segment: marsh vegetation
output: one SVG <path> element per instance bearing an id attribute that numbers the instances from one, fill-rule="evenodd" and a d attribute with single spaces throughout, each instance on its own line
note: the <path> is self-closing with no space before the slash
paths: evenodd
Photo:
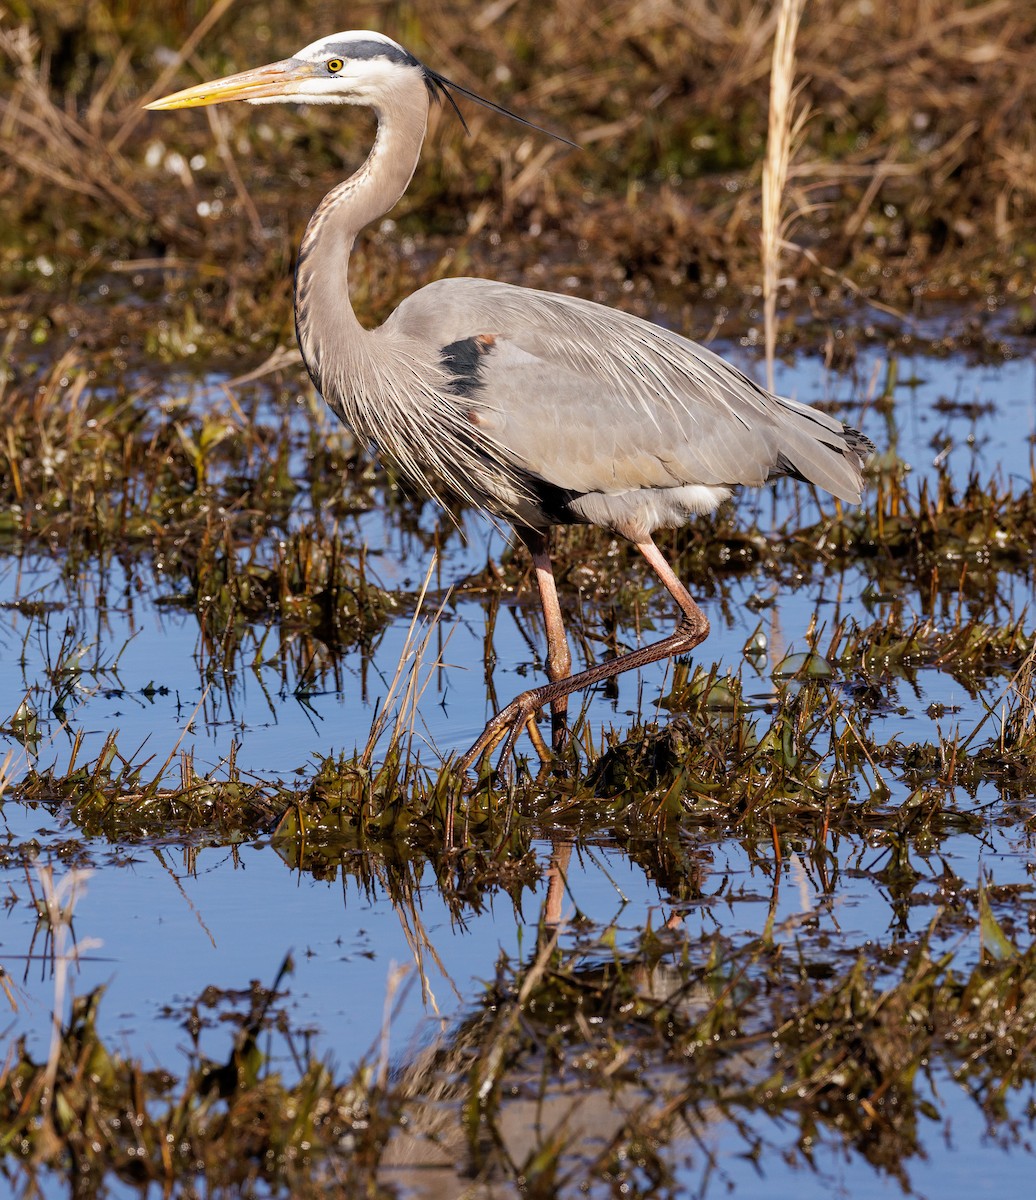
<path id="1" fill-rule="evenodd" d="M 0 1077 L 0 1172 L 25 1195 L 368 1195 L 373 1196 L 874 1194 L 891 1183 L 909 1194 L 971 1195 L 970 1172 L 1030 1180 L 1036 1024 L 1036 737 L 1032 466 L 1036 139 L 1030 72 L 1036 17 L 1013 3 L 814 1 L 798 29 L 788 162 L 772 237 L 777 387 L 859 424 L 878 445 L 863 506 L 844 510 L 787 481 L 669 536 L 664 548 L 709 614 L 715 633 L 696 656 L 602 690 L 576 708 L 572 752 L 546 771 L 524 741 L 513 769 L 464 784 L 449 767 L 494 709 L 542 671 L 528 560 L 473 512 L 439 512 L 333 423 L 304 377 L 291 332 L 290 263 L 303 223 L 325 188 L 362 160 L 372 127 L 362 114 L 247 110 L 154 119 L 139 104 L 173 86 L 278 58 L 343 22 L 339 5 L 177 4 L 162 13 L 130 0 L 74 6 L 5 0 L 0 12 L 0 397 L 0 767 L 5 1055 Z M 441 274 L 483 274 L 590 296 L 672 324 L 763 374 L 762 182 L 776 13 L 749 3 L 356 3 L 347 23 L 385 30 L 448 75 L 581 142 L 579 155 L 473 110 L 470 139 L 443 109 L 420 169 L 401 206 L 358 247 L 353 303 L 373 323 L 413 288 Z M 671 614 L 624 544 L 581 528 L 558 536 L 558 575 L 582 662 L 666 629 Z"/>

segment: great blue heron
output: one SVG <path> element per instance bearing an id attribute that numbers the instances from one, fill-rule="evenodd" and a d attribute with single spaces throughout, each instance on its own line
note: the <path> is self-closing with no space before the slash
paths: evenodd
<path id="1" fill-rule="evenodd" d="M 187 89 L 147 106 L 159 110 L 234 101 L 362 104 L 379 118 L 375 143 L 361 169 L 327 193 L 309 222 L 299 250 L 295 281 L 296 333 L 313 384 L 342 421 L 393 459 L 404 473 L 436 497 L 448 493 L 509 520 L 530 550 L 545 618 L 548 684 L 524 692 L 493 718 L 459 764 L 463 771 L 506 736 L 505 755 L 537 710 L 550 703 L 555 750 L 564 742 L 568 695 L 623 672 L 693 649 L 707 636 L 710 624 L 652 540 L 653 532 L 715 509 L 738 484 L 761 485 L 781 474 L 814 483 L 846 501 L 859 502 L 864 459 L 873 446 L 862 434 L 807 406 L 770 394 L 709 350 L 636 316 L 578 298 L 476 278 L 446 278 L 427 285 L 405 299 L 382 326 L 368 331 L 357 321 L 347 284 L 350 252 L 358 232 L 397 203 L 412 179 L 425 136 L 430 100 L 457 91 L 510 117 L 515 115 L 441 77 L 385 35 L 351 30 L 318 40 L 286 60 Z M 600 525 L 632 541 L 680 608 L 677 629 L 661 640 L 573 674 L 549 553 L 550 528 L 572 522 Z"/>

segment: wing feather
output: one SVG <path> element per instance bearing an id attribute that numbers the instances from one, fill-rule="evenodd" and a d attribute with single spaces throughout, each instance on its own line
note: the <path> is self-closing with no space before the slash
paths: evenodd
<path id="1" fill-rule="evenodd" d="M 438 340 L 440 346 L 481 335 L 493 338 L 492 350 L 480 364 L 479 388 L 471 394 L 495 443 L 520 465 L 554 486 L 574 491 L 613 494 L 638 488 L 665 488 L 689 485 L 761 485 L 776 474 L 791 472 L 848 501 L 859 501 L 866 440 L 827 415 L 800 403 L 771 395 L 709 349 L 633 315 L 577 298 L 478 279 L 445 279 L 424 287 L 404 301 L 382 329 Z"/>

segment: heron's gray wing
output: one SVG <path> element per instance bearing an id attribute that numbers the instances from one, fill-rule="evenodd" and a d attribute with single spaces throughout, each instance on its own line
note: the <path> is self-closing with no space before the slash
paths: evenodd
<path id="1" fill-rule="evenodd" d="M 581 299 L 477 279 L 452 279 L 431 284 L 408 297 L 386 325 L 421 339 L 435 339 L 455 355 L 458 380 L 493 440 L 525 468 L 555 486 L 571 490 L 613 493 L 644 487 L 758 484 L 781 472 L 800 476 L 847 500 L 859 500 L 861 458 L 840 422 L 804 405 L 771 395 L 709 350 L 638 317 Z M 478 355 L 462 349 L 480 337 Z"/>

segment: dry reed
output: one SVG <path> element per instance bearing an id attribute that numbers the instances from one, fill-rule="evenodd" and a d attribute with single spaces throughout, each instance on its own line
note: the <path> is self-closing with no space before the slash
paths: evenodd
<path id="1" fill-rule="evenodd" d="M 780 280 L 781 252 L 785 245 L 789 226 L 794 217 L 784 215 L 785 191 L 795 143 L 801 134 L 808 112 L 808 107 L 795 114 L 795 46 L 805 0 L 780 0 L 772 58 L 770 85 L 767 146 L 762 175 L 762 246 L 765 358 L 767 387 L 774 391 L 774 364 L 777 336 L 777 297 Z"/>

